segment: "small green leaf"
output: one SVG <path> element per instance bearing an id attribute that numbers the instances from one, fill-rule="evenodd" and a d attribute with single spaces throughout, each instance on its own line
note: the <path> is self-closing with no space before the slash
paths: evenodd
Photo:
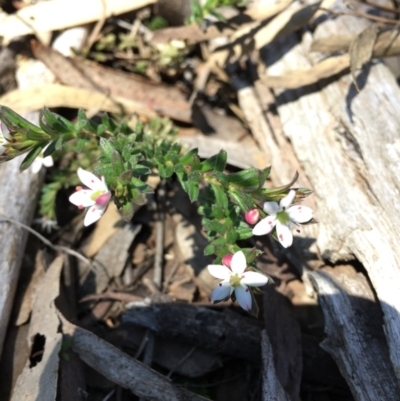
<path id="1" fill-rule="evenodd" d="M 111 158 L 111 156 L 115 148 L 114 147 L 111 140 L 100 138 L 100 142 L 99 143 L 105 155 L 109 158 Z"/>
<path id="2" fill-rule="evenodd" d="M 28 121 L 18 114 L 9 108 L 5 106 L 0 106 L 0 119 L 7 127 L 11 131 L 21 131 L 25 133 L 29 131 L 34 131 L 38 133 L 44 133 L 41 129 Z"/>
<path id="3" fill-rule="evenodd" d="M 242 188 L 249 189 L 255 189 L 259 188 L 260 178 L 260 170 L 253 168 L 245 170 L 239 172 L 228 175 L 228 182 Z"/>
<path id="4" fill-rule="evenodd" d="M 222 150 L 217 154 L 212 156 L 201 163 L 201 171 L 203 172 L 214 171 L 223 172 L 226 166 L 227 160 L 227 152 L 223 150 Z"/>
<path id="5" fill-rule="evenodd" d="M 240 226 L 236 229 L 238 240 L 244 240 L 252 237 L 253 235 L 252 230 L 248 225 L 247 227 L 243 226 Z"/>
<path id="6" fill-rule="evenodd" d="M 215 195 L 216 201 L 218 205 L 222 208 L 227 208 L 229 203 L 229 201 L 224 189 L 220 186 L 221 185 L 211 183 L 210 185 Z"/>
<path id="7" fill-rule="evenodd" d="M 193 202 L 197 200 L 199 195 L 199 184 L 193 181 L 187 181 L 186 184 L 186 190 L 189 196 L 191 202 Z"/>
<path id="8" fill-rule="evenodd" d="M 132 218 L 134 214 L 134 204 L 130 202 L 126 201 L 119 209 L 121 213 L 123 218 L 127 221 L 130 221 Z"/>
<path id="9" fill-rule="evenodd" d="M 245 193 L 242 191 L 230 191 L 231 196 L 244 212 L 245 212 L 254 207 L 254 203 L 249 195 Z"/>
<path id="10" fill-rule="evenodd" d="M 21 172 L 25 170 L 30 167 L 33 162 L 36 158 L 41 152 L 43 148 L 43 146 L 42 145 L 38 145 L 31 150 L 24 159 L 20 166 L 20 170 Z"/>
<path id="11" fill-rule="evenodd" d="M 76 143 L 75 151 L 78 153 L 80 153 L 83 149 L 87 142 L 87 140 L 83 138 L 79 138 Z"/>
<path id="12" fill-rule="evenodd" d="M 215 254 L 215 245 L 211 243 L 207 245 L 204 249 L 204 255 L 210 255 Z"/>

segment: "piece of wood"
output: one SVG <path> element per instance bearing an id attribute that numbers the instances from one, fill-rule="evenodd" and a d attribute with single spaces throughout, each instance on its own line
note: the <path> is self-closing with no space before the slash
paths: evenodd
<path id="1" fill-rule="evenodd" d="M 135 324 L 153 330 L 156 334 L 169 338 L 173 338 L 197 345 L 208 350 L 249 360 L 256 361 L 260 359 L 260 351 L 259 347 L 261 330 L 258 325 L 250 324 L 251 320 L 228 311 L 221 313 L 208 309 L 187 304 L 178 304 L 169 303 L 165 304 L 156 304 L 146 307 L 129 308 L 122 317 L 123 322 Z M 242 329 L 237 330 L 238 326 Z"/>
<path id="2" fill-rule="evenodd" d="M 62 335 L 59 331 L 59 320 L 55 306 L 54 301 L 59 294 L 60 284 L 60 276 L 63 265 L 64 256 L 58 256 L 50 266 L 37 288 L 27 340 L 31 348 L 31 356 L 27 361 L 24 368 L 15 385 L 11 401 L 18 401 L 22 400 L 31 401 L 39 400 L 44 401 L 55 401 L 57 392 L 58 371 L 59 363 L 59 354 L 62 342 Z M 40 341 L 44 342 L 40 348 Z M 35 343 L 38 348 L 35 350 Z"/>
<path id="3" fill-rule="evenodd" d="M 2 190 L 0 198 L 0 221 L 3 216 L 30 225 L 32 221 L 36 205 L 36 200 L 43 176 L 32 173 L 30 169 L 21 174 L 19 168 L 24 156 L 22 156 L 6 163 L 0 164 L 0 186 Z M 0 263 L 0 358 L 3 344 L 13 303 L 28 233 L 20 227 L 6 222 L 0 222 L 0 237 L 2 240 Z"/>
<path id="4" fill-rule="evenodd" d="M 274 370 L 277 380 L 284 391 L 288 399 L 297 400 L 300 393 L 300 388 L 302 376 L 302 354 L 301 333 L 299 323 L 295 320 L 290 311 L 288 299 L 278 292 L 274 285 L 267 285 L 264 289 L 263 303 L 265 327 L 265 335 L 262 336 L 262 343 L 263 363 L 265 363 L 264 355 L 273 355 Z M 270 388 L 270 383 L 266 384 L 263 381 L 263 390 L 265 395 L 269 393 L 266 389 Z M 270 379 L 269 372 L 265 369 L 266 375 Z M 274 399 L 264 397 L 265 400 Z"/>
<path id="5" fill-rule="evenodd" d="M 175 401 L 207 401 L 204 397 L 190 392 L 182 387 L 174 386 L 170 380 L 150 368 L 97 336 L 93 333 L 71 324 L 61 316 L 62 321 L 63 333 L 71 337 L 72 341 L 72 348 L 84 362 L 113 382 L 122 387 L 130 390 L 135 394 L 146 399 L 157 401 L 162 401 L 166 400 Z"/>
<path id="6" fill-rule="evenodd" d="M 400 90 L 391 72 L 382 63 L 376 63 L 358 76 L 358 82 L 362 93 L 358 94 L 348 75 L 322 86 L 313 86 L 297 90 L 275 91 L 277 106 L 285 135 L 292 143 L 298 158 L 314 187 L 318 205 L 316 216 L 320 229 L 317 243 L 322 256 L 332 262 L 357 258 L 366 268 L 384 312 L 385 330 L 396 375 L 400 380 L 400 299 L 398 295 L 400 279 L 400 205 L 396 200 L 400 191 L 400 117 L 398 111 L 400 107 Z M 315 64 L 316 60 L 307 57 L 309 45 L 313 38 L 309 33 L 304 35 L 301 43 L 293 36 L 277 42 L 264 53 L 271 74 L 281 74 L 286 71 Z M 365 21 L 348 16 L 326 21 L 319 26 L 314 36 L 329 36 L 334 32 L 357 33 L 365 28 Z"/>
<path id="7" fill-rule="evenodd" d="M 277 376 L 276 371 L 274 360 L 274 355 L 273 348 L 271 344 L 267 334 L 263 329 L 261 338 L 262 356 L 263 367 L 262 372 L 262 401 L 291 401 L 291 399 L 287 393 L 284 390 Z"/>
<path id="8" fill-rule="evenodd" d="M 324 270 L 312 273 L 311 277 L 319 296 L 319 300 L 323 309 L 327 338 L 321 343 L 321 347 L 327 351 L 335 360 L 348 383 L 356 401 L 398 400 L 400 391 L 390 359 L 387 345 L 382 325 L 382 313 L 371 289 L 365 277 L 360 273 L 355 275 L 343 273 L 339 275 Z"/>

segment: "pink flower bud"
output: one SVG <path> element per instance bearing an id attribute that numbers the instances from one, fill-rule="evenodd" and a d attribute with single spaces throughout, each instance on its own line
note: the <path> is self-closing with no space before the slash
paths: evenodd
<path id="1" fill-rule="evenodd" d="M 232 254 L 229 254 L 225 255 L 222 259 L 222 264 L 230 268 L 231 267 L 231 263 L 233 256 Z"/>
<path id="2" fill-rule="evenodd" d="M 260 216 L 260 213 L 258 209 L 256 208 L 249 210 L 245 213 L 245 219 L 247 223 L 252 225 L 256 224 L 259 220 Z"/>

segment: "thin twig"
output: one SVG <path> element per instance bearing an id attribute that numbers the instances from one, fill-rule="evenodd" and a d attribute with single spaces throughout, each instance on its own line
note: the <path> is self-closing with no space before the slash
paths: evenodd
<path id="1" fill-rule="evenodd" d="M 79 253 L 75 251 L 64 246 L 59 245 L 55 245 L 35 230 L 27 225 L 11 218 L 1 217 L 0 222 L 8 222 L 16 225 L 26 230 L 35 236 L 40 240 L 46 245 L 54 250 L 58 252 L 63 252 L 70 255 L 75 257 L 80 260 L 86 264 L 91 265 L 91 261 Z"/>
<path id="2" fill-rule="evenodd" d="M 154 276 L 153 281 L 156 286 L 160 291 L 162 288 L 163 264 L 164 254 L 164 228 L 165 218 L 164 207 L 166 192 L 165 186 L 166 186 L 164 179 L 160 184 L 157 193 L 157 199 L 158 209 L 156 227 L 156 246 L 155 250 L 154 271 Z"/>

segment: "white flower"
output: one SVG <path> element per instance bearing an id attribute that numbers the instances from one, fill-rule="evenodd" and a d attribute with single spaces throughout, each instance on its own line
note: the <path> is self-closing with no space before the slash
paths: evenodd
<path id="1" fill-rule="evenodd" d="M 78 175 L 83 184 L 87 186 L 90 189 L 84 189 L 81 187 L 76 187 L 77 191 L 69 197 L 70 202 L 82 209 L 85 207 L 89 207 L 84 220 L 84 225 L 87 226 L 97 221 L 104 213 L 111 198 L 111 193 L 108 188 L 103 177 L 100 179 L 90 172 L 78 167 Z"/>
<path id="2" fill-rule="evenodd" d="M 219 284 L 213 291 L 211 295 L 211 301 L 220 301 L 230 297 L 233 291 L 240 306 L 246 311 L 250 311 L 252 306 L 252 297 L 248 286 L 252 286 L 257 287 L 265 285 L 268 281 L 267 277 L 260 273 L 249 271 L 245 271 L 247 267 L 246 257 L 242 251 L 238 251 L 233 256 L 231 261 L 230 268 L 224 265 L 209 265 L 208 270 L 212 276 L 222 280 Z"/>
<path id="3" fill-rule="evenodd" d="M 36 174 L 37 173 L 41 170 L 42 166 L 49 167 L 51 167 L 55 164 L 51 155 L 49 156 L 44 157 L 43 154 L 46 149 L 48 146 L 48 144 L 36 158 L 33 162 L 31 166 L 31 171 Z"/>
<path id="4" fill-rule="evenodd" d="M 264 211 L 270 215 L 261 220 L 253 229 L 253 234 L 258 236 L 270 233 L 276 225 L 277 237 L 282 246 L 286 248 L 292 245 L 293 239 L 291 228 L 296 226 L 300 223 L 305 223 L 309 221 L 313 218 L 313 211 L 309 207 L 297 205 L 291 206 L 296 194 L 295 190 L 291 190 L 288 195 L 281 199 L 280 203 L 272 202 L 265 202 L 263 207 Z"/>
<path id="5" fill-rule="evenodd" d="M 3 122 L 1 120 L 0 125 L 0 156 L 4 154 L 7 148 L 4 145 L 8 142 L 12 140 L 12 137 L 9 130 Z"/>

